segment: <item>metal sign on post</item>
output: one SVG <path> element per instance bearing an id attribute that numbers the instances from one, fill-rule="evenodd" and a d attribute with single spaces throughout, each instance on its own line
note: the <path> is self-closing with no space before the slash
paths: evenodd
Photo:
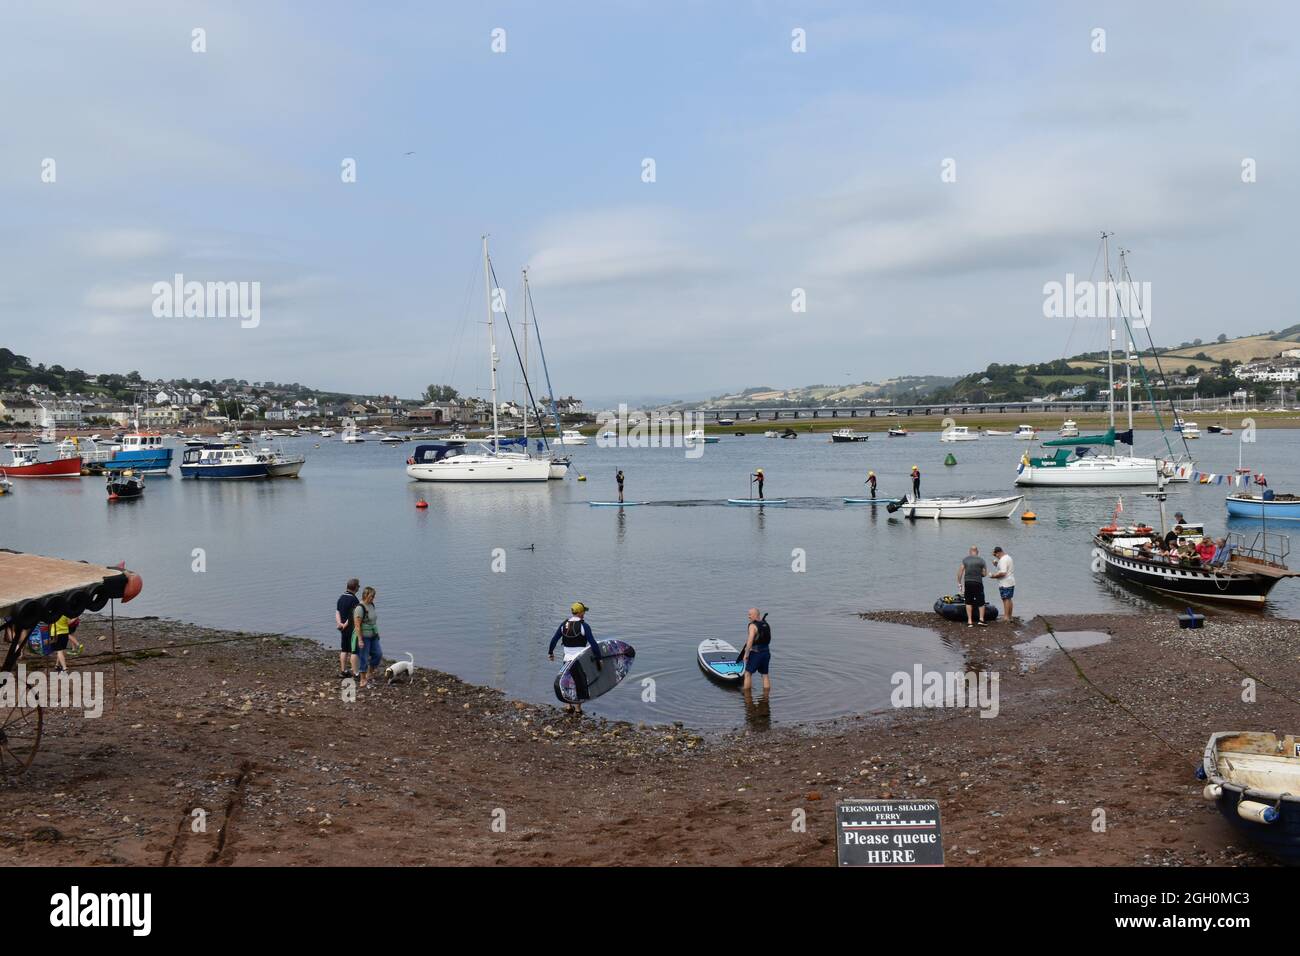
<path id="1" fill-rule="evenodd" d="M 903 867 L 944 865 L 938 801 L 928 800 L 896 801 L 868 800 L 837 801 L 837 851 L 839 866 L 874 866 Z"/>

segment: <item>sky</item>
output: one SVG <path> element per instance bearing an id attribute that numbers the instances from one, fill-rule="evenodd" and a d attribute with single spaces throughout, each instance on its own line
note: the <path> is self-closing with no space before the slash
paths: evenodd
<path id="1" fill-rule="evenodd" d="M 998 362 L 1046 361 L 1105 345 L 1100 324 L 1043 317 L 1044 283 L 1095 275 L 1099 232 L 1113 231 L 1137 279 L 1151 283 L 1152 334 L 1159 345 L 1281 328 L 1300 322 L 1295 274 L 1300 4 L 1208 2 L 1078 3 L 654 2 L 369 2 L 0 2 L 0 344 L 47 364 L 166 377 L 294 381 L 323 389 L 416 397 L 431 382 L 485 395 L 488 367 L 480 236 L 488 233 L 497 279 L 517 322 L 520 272 L 526 265 L 555 390 L 600 404 L 708 396 L 744 387 L 850 383 L 908 374 L 961 374 Z M 155 316 L 153 285 L 179 274 L 189 281 L 257 283 L 261 307 L 255 328 L 230 317 Z"/>

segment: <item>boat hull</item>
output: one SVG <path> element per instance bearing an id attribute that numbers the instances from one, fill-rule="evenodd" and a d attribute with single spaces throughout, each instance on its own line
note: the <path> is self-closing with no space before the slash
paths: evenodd
<path id="1" fill-rule="evenodd" d="M 181 465 L 182 478 L 190 478 L 198 480 L 210 479 L 231 480 L 262 479 L 270 477 L 267 465 L 263 463 L 239 463 L 235 464 L 201 465 Z"/>
<path id="2" fill-rule="evenodd" d="M 1098 539 L 1094 539 L 1095 553 L 1101 556 L 1105 574 L 1116 581 L 1184 599 L 1230 604 L 1245 607 L 1262 607 L 1278 578 L 1262 575 L 1225 573 L 1221 571 L 1146 561 L 1119 553 Z"/>
<path id="3" fill-rule="evenodd" d="M 268 476 L 274 478 L 297 478 L 305 463 L 305 459 L 296 459 L 270 463 L 267 466 Z"/>
<path id="4" fill-rule="evenodd" d="M 131 470 L 139 474 L 163 474 L 168 472 L 172 464 L 173 450 L 169 448 L 155 448 L 141 451 L 121 451 L 114 454 L 112 458 L 102 463 L 102 469 L 107 472 Z"/>
<path id="5" fill-rule="evenodd" d="M 1199 776 L 1209 782 L 1204 795 L 1213 800 L 1222 816 L 1260 850 L 1287 865 L 1300 866 L 1300 796 L 1295 793 L 1296 768 L 1290 764 L 1300 760 L 1300 744 L 1294 735 L 1279 740 L 1275 734 L 1252 732 L 1221 732 L 1213 735 L 1205 749 Z M 1270 823 L 1244 818 L 1238 808 L 1243 801 L 1251 801 L 1273 807 L 1277 817 Z"/>
<path id="6" fill-rule="evenodd" d="M 12 465 L 4 466 L 3 471 L 8 478 L 47 478 L 80 477 L 82 469 L 82 459 L 78 456 L 24 465 Z"/>
<path id="7" fill-rule="evenodd" d="M 1156 485 L 1158 466 L 1154 460 L 1085 458 L 1060 466 L 1045 466 L 1023 465 L 1014 481 L 1017 486 L 1051 487 L 1102 486 L 1106 487 Z"/>
<path id="8" fill-rule="evenodd" d="M 918 501 L 903 501 L 896 509 L 902 516 L 910 518 L 955 519 L 1005 519 L 1013 515 L 1023 501 L 1022 495 L 1001 498 L 983 499 L 944 498 L 922 499 Z"/>
<path id="9" fill-rule="evenodd" d="M 550 480 L 552 464 L 550 460 L 534 459 L 499 459 L 483 456 L 464 455 L 432 463 L 409 463 L 406 470 L 408 476 L 414 480 L 429 482 L 484 483 L 546 482 Z"/>
<path id="10" fill-rule="evenodd" d="M 1257 497 L 1253 498 L 1242 496 L 1229 496 L 1225 499 L 1228 517 L 1248 518 L 1268 520 L 1281 520 L 1300 521 L 1300 500 L 1268 501 Z"/>

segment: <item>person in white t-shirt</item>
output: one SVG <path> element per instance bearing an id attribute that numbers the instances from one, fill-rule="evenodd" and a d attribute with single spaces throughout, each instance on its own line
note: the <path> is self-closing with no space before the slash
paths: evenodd
<path id="1" fill-rule="evenodd" d="M 1000 596 L 1002 600 L 1004 620 L 1009 622 L 1013 613 L 1013 598 L 1015 589 L 1014 564 L 1012 557 L 998 545 L 992 552 L 996 570 L 988 576 L 997 580 Z"/>

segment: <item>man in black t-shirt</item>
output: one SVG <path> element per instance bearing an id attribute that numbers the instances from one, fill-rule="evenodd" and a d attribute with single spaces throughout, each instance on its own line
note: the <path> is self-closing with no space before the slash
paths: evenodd
<path id="1" fill-rule="evenodd" d="M 354 578 L 348 581 L 345 592 L 339 597 L 336 607 L 336 626 L 340 639 L 340 679 L 345 679 L 353 675 L 352 665 L 352 650 L 353 612 L 360 602 L 356 595 L 360 587 L 359 580 Z"/>

